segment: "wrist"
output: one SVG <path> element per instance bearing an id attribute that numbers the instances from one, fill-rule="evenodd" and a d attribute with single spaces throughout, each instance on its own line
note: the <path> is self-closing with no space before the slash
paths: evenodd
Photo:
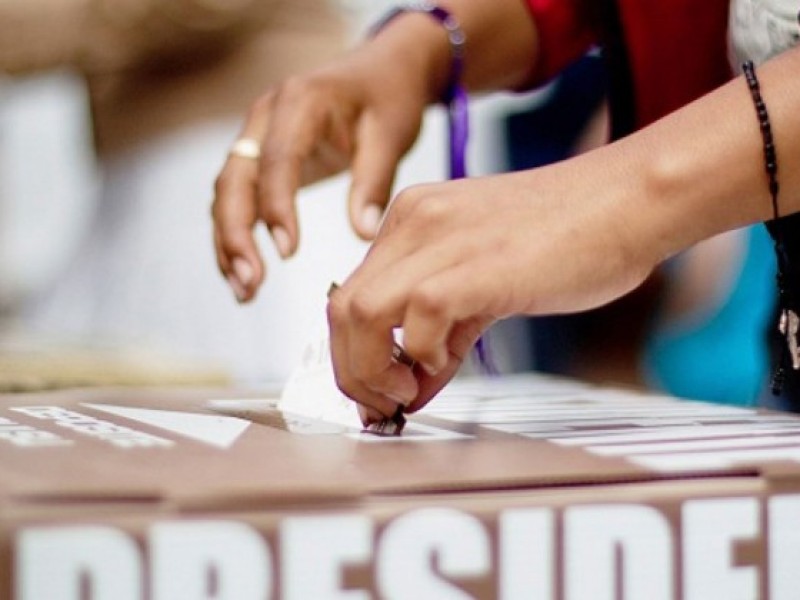
<path id="1" fill-rule="evenodd" d="M 398 13 L 382 23 L 363 48 L 368 56 L 372 57 L 381 73 L 402 82 L 417 92 L 427 105 L 436 103 L 444 97 L 452 80 L 453 64 L 453 51 L 448 31 L 445 27 L 429 14 L 421 11 L 407 11 Z"/>
<path id="2" fill-rule="evenodd" d="M 644 135 L 641 139 L 631 140 L 636 145 L 642 144 L 639 150 L 640 159 L 636 167 L 640 202 L 638 210 L 647 215 L 646 237 L 663 259 L 680 252 L 706 239 L 725 231 L 738 228 L 768 218 L 763 212 L 770 204 L 765 190 L 753 189 L 753 182 L 762 179 L 755 166 L 760 166 L 757 159 L 743 161 L 733 170 L 726 157 L 721 158 L 711 147 L 703 147 L 702 142 L 681 151 L 669 144 L 658 145 L 654 142 L 657 135 Z M 758 197 L 761 202 L 753 203 L 746 201 L 752 197 Z"/>

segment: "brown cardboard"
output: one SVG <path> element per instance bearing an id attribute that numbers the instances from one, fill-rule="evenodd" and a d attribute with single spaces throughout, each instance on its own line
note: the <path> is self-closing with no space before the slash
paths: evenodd
<path id="1" fill-rule="evenodd" d="M 406 439 L 383 440 L 304 422 L 297 416 L 275 414 L 273 401 L 237 391 L 100 389 L 0 396 L 0 523 L 2 538 L 0 598 L 12 600 L 248 600 L 254 598 L 533 598 L 539 600 L 794 598 L 800 589 L 796 566 L 800 551 L 799 418 L 788 415 L 731 409 L 535 377 L 459 383 L 410 421 Z M 289 429 L 335 433 L 295 433 Z"/>

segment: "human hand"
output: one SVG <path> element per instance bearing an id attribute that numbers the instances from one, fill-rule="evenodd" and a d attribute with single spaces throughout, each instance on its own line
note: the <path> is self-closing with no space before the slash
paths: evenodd
<path id="1" fill-rule="evenodd" d="M 403 70 L 388 71 L 379 61 L 361 52 L 353 55 L 334 66 L 303 76 L 295 77 L 268 91 L 254 103 L 240 137 L 256 140 L 260 156 L 255 159 L 230 154 L 216 182 L 213 209 L 215 250 L 219 267 L 240 301 L 252 300 L 265 277 L 266 269 L 253 236 L 253 229 L 260 221 L 266 225 L 281 257 L 288 258 L 296 251 L 299 238 L 295 199 L 297 188 L 352 167 L 352 182 L 349 198 L 350 221 L 357 234 L 364 239 L 373 239 L 389 196 L 398 162 L 416 139 L 428 96 L 421 89 L 421 84 L 401 75 Z"/>
<path id="2" fill-rule="evenodd" d="M 619 186 L 602 184 L 610 170 L 600 161 L 577 160 L 534 171 L 415 187 L 404 191 L 394 200 L 378 235 L 363 264 L 331 297 L 328 309 L 334 370 L 340 390 L 360 403 L 365 424 L 393 415 L 399 402 L 411 413 L 425 405 L 454 375 L 471 347 L 492 321 L 516 314 L 543 314 L 581 311 L 606 303 L 639 285 L 661 257 L 657 249 L 649 251 L 626 200 L 636 194 L 619 194 Z M 393 328 L 402 327 L 405 351 L 418 362 L 413 370 L 392 360 Z"/>

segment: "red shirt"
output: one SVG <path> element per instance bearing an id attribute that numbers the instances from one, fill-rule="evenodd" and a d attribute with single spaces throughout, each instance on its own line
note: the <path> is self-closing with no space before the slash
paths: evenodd
<path id="1" fill-rule="evenodd" d="M 642 127 L 719 86 L 731 77 L 727 51 L 727 28 L 729 0 L 616 0 L 630 68 L 636 127 Z M 587 51 L 594 44 L 602 44 L 602 35 L 597 24 L 592 22 L 582 11 L 582 2 L 601 2 L 599 0 L 526 0 L 533 15 L 539 38 L 539 51 L 536 83 L 544 82 Z"/>

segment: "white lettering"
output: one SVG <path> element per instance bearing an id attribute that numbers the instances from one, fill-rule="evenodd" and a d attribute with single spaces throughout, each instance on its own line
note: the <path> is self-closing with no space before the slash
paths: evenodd
<path id="1" fill-rule="evenodd" d="M 796 600 L 800 589 L 800 535 L 800 496 L 796 495 L 775 496 L 769 500 L 769 578 L 770 600 Z"/>
<path id="2" fill-rule="evenodd" d="M 39 447 L 65 446 L 73 443 L 69 440 L 64 439 L 54 434 L 46 431 L 38 430 L 30 426 L 15 424 L 2 424 L 0 427 L 0 440 L 7 442 L 15 446 L 28 448 Z"/>
<path id="3" fill-rule="evenodd" d="M 217 600 L 369 600 L 372 590 L 346 586 L 344 574 L 347 569 L 374 570 L 375 596 L 387 600 L 464 600 L 471 597 L 464 588 L 465 580 L 489 582 L 495 574 L 499 600 L 607 600 L 672 600 L 679 595 L 683 600 L 753 600 L 760 597 L 758 566 L 735 564 L 736 544 L 759 541 L 762 514 L 759 497 L 686 499 L 681 512 L 682 564 L 676 565 L 673 532 L 665 514 L 650 506 L 633 504 L 581 505 L 564 508 L 561 525 L 562 544 L 558 544 L 558 514 L 548 507 L 507 509 L 497 515 L 497 565 L 493 565 L 490 538 L 482 521 L 473 515 L 449 508 L 423 508 L 390 519 L 375 542 L 375 526 L 370 516 L 357 514 L 297 515 L 283 518 L 279 526 L 280 555 L 273 557 L 269 543 L 255 527 L 239 521 L 161 521 L 150 525 L 145 536 L 147 564 L 134 538 L 122 530 L 103 526 L 62 526 L 22 528 L 14 537 L 13 591 L 15 600 Z M 768 498 L 769 600 L 796 600 L 800 583 L 800 494 Z M 563 563 L 557 564 L 559 548 L 563 553 Z"/>
<path id="4" fill-rule="evenodd" d="M 500 516 L 498 525 L 499 533 L 498 597 L 502 600 L 549 600 L 555 596 L 554 583 L 555 567 L 554 560 L 555 544 L 553 511 L 548 509 L 513 509 L 504 511 Z"/>
<path id="5" fill-rule="evenodd" d="M 672 540 L 669 525 L 663 515 L 654 508 L 635 505 L 607 505 L 603 506 L 582 506 L 565 509 L 564 518 L 564 574 L 565 600 L 614 600 L 618 598 L 658 600 L 671 600 L 673 596 Z"/>
<path id="6" fill-rule="evenodd" d="M 34 418 L 51 421 L 57 426 L 67 428 L 79 434 L 99 439 L 121 448 L 146 447 L 168 447 L 174 445 L 171 441 L 152 435 L 60 407 L 56 406 L 32 406 L 30 407 L 18 407 L 10 409 Z"/>
<path id="7" fill-rule="evenodd" d="M 491 571 L 491 556 L 486 530 L 476 517 L 451 509 L 431 508 L 413 511 L 394 519 L 383 532 L 376 562 L 376 578 L 380 591 L 379 596 L 388 600 L 462 600 L 470 597 L 462 590 L 436 575 L 433 568 L 434 563 L 443 577 L 459 578 L 484 576 Z"/>
<path id="8" fill-rule="evenodd" d="M 122 532 L 108 527 L 88 526 L 84 527 L 47 527 L 28 529 L 17 534 L 15 560 L 15 599 L 20 600 L 84 600 L 87 587 L 91 600 L 142 600 L 142 567 L 139 551 L 132 539 Z"/>
<path id="9" fill-rule="evenodd" d="M 291 517 L 284 519 L 280 528 L 282 564 L 281 581 L 284 600 L 365 600 L 371 597 L 366 590 L 341 590 L 342 568 L 346 565 L 368 565 L 371 557 L 373 532 L 371 520 L 367 516 L 355 515 L 332 515 L 328 516 Z"/>
<path id="10" fill-rule="evenodd" d="M 149 535 L 151 566 L 151 596 L 153 600 L 268 600 L 271 596 L 272 576 L 270 552 L 266 543 L 256 530 L 243 523 L 235 522 L 191 521 L 187 522 L 157 523 L 150 530 Z"/>
<path id="11" fill-rule="evenodd" d="M 684 589 L 684 600 L 707 600 L 711 598 L 724 598 L 728 600 L 752 600 L 758 597 L 757 574 L 754 567 L 734 567 L 732 558 L 733 544 L 738 540 L 755 538 L 759 532 L 759 504 L 755 498 L 733 498 L 729 499 L 692 500 L 685 502 L 682 509 Z"/>

